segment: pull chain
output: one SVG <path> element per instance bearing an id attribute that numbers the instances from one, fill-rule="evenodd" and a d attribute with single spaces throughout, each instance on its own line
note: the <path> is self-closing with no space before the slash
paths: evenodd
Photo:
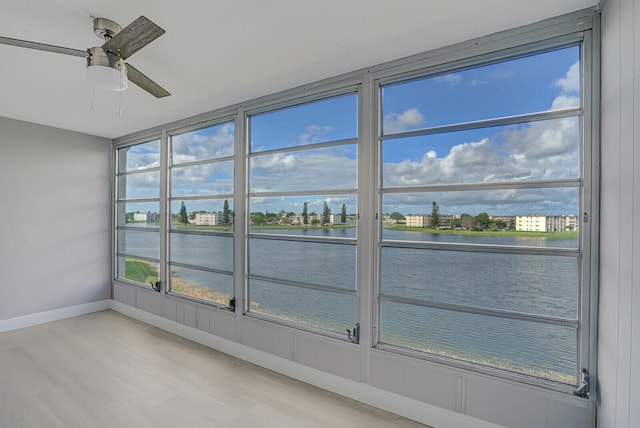
<path id="1" fill-rule="evenodd" d="M 122 61 L 121 64 L 120 70 L 121 74 L 120 82 L 119 101 L 119 117 L 123 117 L 122 98 L 122 93 L 124 89 L 123 86 L 123 78 L 127 78 L 126 77 L 124 70 L 125 65 Z"/>

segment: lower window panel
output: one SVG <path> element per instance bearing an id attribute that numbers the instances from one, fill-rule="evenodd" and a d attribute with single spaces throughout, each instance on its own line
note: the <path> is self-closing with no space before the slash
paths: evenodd
<path id="1" fill-rule="evenodd" d="M 575 328 L 528 321 L 508 319 L 480 314 L 466 313 L 449 310 L 419 306 L 382 300 L 380 310 L 380 342 L 400 347 L 540 378 L 573 385 L 577 384 L 577 332 Z"/>
<path id="2" fill-rule="evenodd" d="M 143 284 L 149 286 L 153 283 L 155 284 L 159 279 L 159 273 L 158 263 L 124 256 L 119 256 L 117 259 L 117 265 L 118 269 L 117 278 L 131 281 Z"/>
<path id="3" fill-rule="evenodd" d="M 292 281 L 344 288 L 350 290 L 355 290 L 356 284 L 356 245 L 318 242 L 308 242 L 253 238 L 249 242 L 249 274 Z"/>
<path id="4" fill-rule="evenodd" d="M 293 323 L 346 334 L 346 330 L 354 327 L 356 320 L 355 310 L 356 306 L 355 295 L 337 293 L 293 286 L 263 280 L 249 279 L 249 291 L 250 311 L 276 318 Z"/>
<path id="5" fill-rule="evenodd" d="M 170 233 L 170 262 L 174 262 L 220 270 L 229 271 L 233 271 L 233 236 L 200 235 L 176 233 Z"/>
<path id="6" fill-rule="evenodd" d="M 170 268 L 171 276 L 170 281 L 170 291 L 193 297 L 210 301 L 227 306 L 233 296 L 233 276 L 231 273 L 227 274 L 214 272 L 171 265 Z"/>
<path id="7" fill-rule="evenodd" d="M 411 248 L 386 248 L 382 248 L 381 290 L 383 294 L 408 298 L 511 311 L 576 319 L 578 315 L 578 258 L 546 255 L 503 254 L 466 251 L 451 251 Z"/>
<path id="8" fill-rule="evenodd" d="M 128 230 L 122 229 L 118 231 L 118 252 L 121 253 L 146 258 L 159 259 L 159 243 L 160 235 L 158 231 L 152 229 L 148 230 Z"/>

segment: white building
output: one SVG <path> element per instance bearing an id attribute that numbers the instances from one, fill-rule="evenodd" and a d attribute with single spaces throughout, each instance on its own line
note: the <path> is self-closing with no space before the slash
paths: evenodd
<path id="1" fill-rule="evenodd" d="M 159 214 L 157 213 L 150 213 L 152 212 L 145 213 L 135 212 L 133 215 L 133 221 L 140 222 L 155 221 L 159 221 Z"/>
<path id="2" fill-rule="evenodd" d="M 195 217 L 194 223 L 201 226 L 216 225 L 224 225 L 224 217 L 223 213 L 219 212 L 196 212 Z M 234 220 L 230 214 L 229 219 L 229 223 L 232 224 Z"/>
<path id="3" fill-rule="evenodd" d="M 343 224 L 342 219 L 341 220 L 342 215 L 340 214 L 330 214 L 329 218 L 329 222 L 331 225 L 342 224 Z"/>
<path id="4" fill-rule="evenodd" d="M 575 215 L 566 215 L 552 216 L 539 214 L 539 215 L 530 214 L 525 216 L 516 216 L 516 231 L 552 232 L 573 231 L 577 230 L 577 220 Z"/>
<path id="5" fill-rule="evenodd" d="M 411 214 L 405 216 L 406 226 L 409 227 L 428 227 L 429 223 L 429 216 L 425 214 L 421 214 L 415 215 Z"/>

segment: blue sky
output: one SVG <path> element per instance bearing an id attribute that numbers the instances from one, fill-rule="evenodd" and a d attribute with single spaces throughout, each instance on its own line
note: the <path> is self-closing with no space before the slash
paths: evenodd
<path id="1" fill-rule="evenodd" d="M 251 118 L 251 151 L 254 152 L 345 139 L 357 137 L 357 94 L 350 94 L 301 105 L 294 108 L 288 108 L 253 116 Z"/>
<path id="2" fill-rule="evenodd" d="M 507 182 L 572 178 L 579 178 L 579 119 L 572 117 L 552 120 L 415 137 L 384 140 L 382 144 L 383 188 L 438 184 Z M 382 118 L 384 135 L 424 128 L 580 106 L 579 46 L 574 46 L 542 54 L 387 86 L 382 89 Z M 260 154 L 264 151 L 296 147 L 357 137 L 357 94 L 340 96 L 250 117 L 251 140 L 250 192 L 310 192 L 305 196 L 282 198 L 252 198 L 250 210 L 276 212 L 281 210 L 301 212 L 303 202 L 309 202 L 309 211 L 321 212 L 325 200 L 336 214 L 343 203 L 347 203 L 349 214 L 356 211 L 356 196 L 348 193 L 330 197 L 313 195 L 319 191 L 357 188 L 357 146 L 352 144 L 330 147 Z M 386 194 L 383 200 L 383 212 L 429 213 L 432 200 L 436 200 L 444 214 L 488 212 L 497 215 L 509 215 L 539 213 L 578 214 L 578 192 L 574 187 L 557 189 L 468 192 L 452 192 L 420 195 L 404 193 Z M 174 197 L 231 194 L 233 190 L 233 163 L 229 161 L 209 163 L 201 166 L 178 166 L 182 163 L 233 156 L 234 126 L 228 123 L 172 137 L 172 193 Z M 159 144 L 155 143 L 132 147 L 127 154 L 127 170 L 159 165 Z M 141 197 L 157 193 L 158 178 L 152 173 L 128 176 L 128 192 Z M 198 206 L 221 206 L 221 202 L 203 203 Z"/>

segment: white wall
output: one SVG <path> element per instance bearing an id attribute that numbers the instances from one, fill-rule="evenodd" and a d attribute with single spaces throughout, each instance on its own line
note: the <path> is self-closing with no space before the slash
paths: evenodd
<path id="1" fill-rule="evenodd" d="M 110 140 L 0 117 L 0 320 L 4 320 L 107 299 L 110 293 Z"/>
<path id="2" fill-rule="evenodd" d="M 640 427 L 640 0 L 608 0 L 604 5 L 602 13 L 602 61 L 601 226 L 598 370 L 600 402 L 598 408 L 598 428 Z"/>

